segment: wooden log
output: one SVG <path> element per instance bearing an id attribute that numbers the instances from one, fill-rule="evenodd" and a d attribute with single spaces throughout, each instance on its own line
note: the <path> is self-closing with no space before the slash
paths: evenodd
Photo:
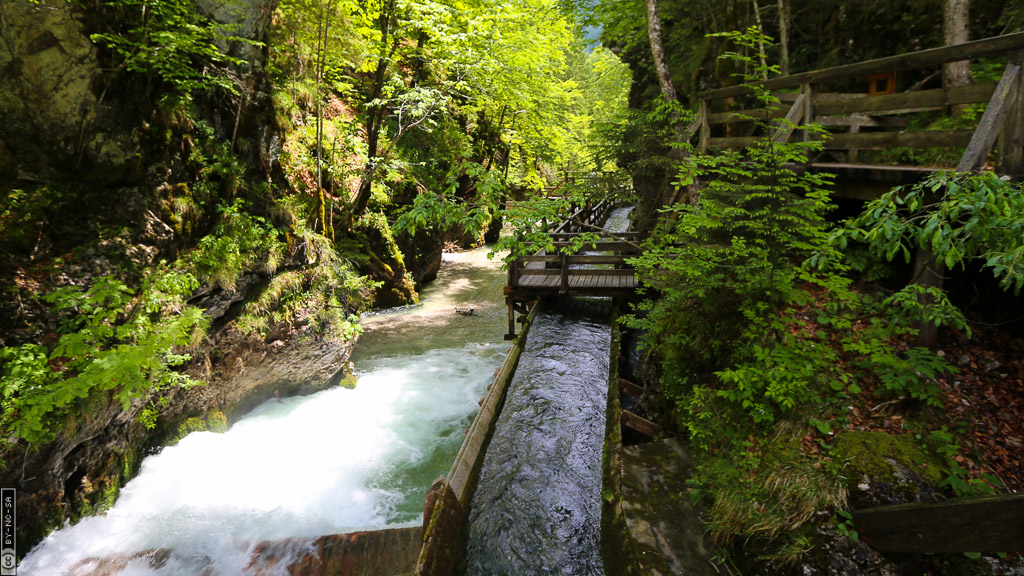
<path id="1" fill-rule="evenodd" d="M 875 73 L 913 68 L 918 68 L 1006 53 L 1024 49 L 1024 32 L 1010 34 L 948 46 L 908 53 L 846 65 L 806 72 L 770 79 L 765 82 L 765 87 L 771 90 L 794 88 L 806 83 L 816 83 L 868 76 Z M 742 85 L 698 93 L 697 97 L 704 100 L 719 99 L 739 96 L 750 93 L 750 89 Z"/>
<path id="2" fill-rule="evenodd" d="M 1021 66 L 1013 63 L 1009 63 L 973 135 L 965 153 L 957 167 L 957 171 L 972 171 L 980 169 L 983 165 L 999 133 L 1003 120 L 1015 102 L 1019 85 Z"/>
<path id="3" fill-rule="evenodd" d="M 854 526 L 865 543 L 880 551 L 930 553 L 994 552 L 1024 552 L 1024 494 L 1012 494 L 972 499 L 957 499 L 935 504 L 910 503 L 859 510 L 853 513 Z"/>
<path id="4" fill-rule="evenodd" d="M 865 113 L 898 113 L 909 110 L 937 108 L 953 105 L 989 102 L 996 87 L 993 82 L 952 88 L 928 90 L 906 93 L 872 96 L 854 99 L 847 99 L 819 103 L 815 114 L 822 115 Z"/>
<path id="5" fill-rule="evenodd" d="M 629 411 L 622 410 L 622 425 L 641 433 L 648 437 L 653 438 L 657 436 L 661 433 L 661 427 L 655 423 L 641 417 Z"/>

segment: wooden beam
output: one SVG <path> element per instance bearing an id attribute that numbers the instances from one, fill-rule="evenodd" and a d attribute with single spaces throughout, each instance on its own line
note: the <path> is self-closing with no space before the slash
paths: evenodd
<path id="1" fill-rule="evenodd" d="M 855 126 L 864 127 L 903 128 L 909 124 L 910 118 L 906 117 L 870 116 L 858 114 L 854 114 L 846 116 L 814 116 L 814 122 L 823 126 L 844 127 L 851 127 Z"/>
<path id="2" fill-rule="evenodd" d="M 806 125 L 812 123 L 815 116 L 814 112 L 815 110 L 814 105 L 815 95 L 813 85 L 808 83 L 803 85 L 801 89 L 802 94 L 805 98 L 804 103 L 804 107 L 803 120 Z M 802 140 L 806 142 L 810 141 L 811 135 L 809 131 L 805 130 L 803 133 Z"/>
<path id="3" fill-rule="evenodd" d="M 736 123 L 761 120 L 772 120 L 785 117 L 788 112 L 787 108 L 775 107 L 768 109 L 763 108 L 757 109 L 750 109 L 708 114 L 708 124 Z"/>
<path id="4" fill-rule="evenodd" d="M 780 121 L 772 136 L 772 141 L 777 144 L 787 142 L 798 124 L 804 116 L 805 108 L 805 103 L 808 97 L 807 94 L 801 94 L 793 104 L 784 119 Z"/>
<path id="5" fill-rule="evenodd" d="M 852 134 L 832 134 L 825 141 L 825 149 L 869 148 L 908 147 L 926 148 L 931 147 L 966 147 L 971 141 L 973 132 L 969 130 L 951 130 L 939 131 L 871 132 Z"/>
<path id="6" fill-rule="evenodd" d="M 657 424 L 628 411 L 622 410 L 622 425 L 641 433 L 648 437 L 653 438 L 658 436 L 661 432 L 661 427 Z"/>
<path id="7" fill-rule="evenodd" d="M 643 387 L 624 379 L 620 378 L 619 383 L 620 391 L 636 398 L 640 398 L 643 395 L 644 389 Z"/>
<path id="8" fill-rule="evenodd" d="M 1010 109 L 1003 125 L 998 145 L 999 155 L 996 168 L 997 174 L 1019 176 L 1024 175 L 1024 70 L 1018 77 L 1017 87 L 1011 89 L 1016 95 L 1014 104 Z M 1009 62 L 1018 65 L 1024 65 L 1024 50 L 1011 55 Z"/>
<path id="9" fill-rule="evenodd" d="M 854 525 L 863 541 L 879 551 L 926 553 L 994 552 L 1024 552 L 1024 494 L 1007 495 L 970 499 L 956 499 L 934 504 L 912 503 L 858 510 L 853 513 Z"/>
<path id="10" fill-rule="evenodd" d="M 972 171 L 980 169 L 984 164 L 1000 131 L 1004 119 L 1015 102 L 1019 85 L 1021 66 L 1013 63 L 1009 63 L 977 127 L 964 155 L 957 167 L 957 171 Z"/>
<path id="11" fill-rule="evenodd" d="M 838 100 L 827 102 L 822 101 L 817 104 L 815 113 L 822 116 L 838 114 L 873 113 L 878 114 L 885 113 L 894 114 L 902 111 L 943 107 L 953 105 L 989 102 L 997 86 L 993 82 L 952 88 L 928 90 L 905 93 Z"/>
<path id="12" fill-rule="evenodd" d="M 974 59 L 985 56 L 1002 54 L 1024 49 L 1024 32 L 1010 34 L 948 46 L 908 53 L 846 65 L 823 69 L 770 79 L 765 82 L 765 87 L 771 90 L 794 88 L 807 83 L 816 83 L 867 76 L 874 73 L 938 65 L 949 62 Z M 736 86 L 698 93 L 698 98 L 709 100 L 740 96 L 751 92 L 746 86 Z"/>

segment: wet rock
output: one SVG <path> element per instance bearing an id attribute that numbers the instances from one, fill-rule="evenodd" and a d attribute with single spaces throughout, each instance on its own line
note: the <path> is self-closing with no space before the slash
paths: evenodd
<path id="1" fill-rule="evenodd" d="M 696 510 L 686 496 L 688 489 L 686 482 L 690 474 L 690 462 L 684 446 L 678 439 L 672 438 L 666 440 L 633 446 L 624 447 L 622 453 L 622 511 L 643 574 L 679 574 L 708 575 L 715 574 L 709 561 L 711 555 L 704 539 L 704 526 Z"/>

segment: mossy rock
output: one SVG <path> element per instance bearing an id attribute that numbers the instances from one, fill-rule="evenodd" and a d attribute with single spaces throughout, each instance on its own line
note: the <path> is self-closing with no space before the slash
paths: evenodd
<path id="1" fill-rule="evenodd" d="M 849 481 L 851 503 L 854 508 L 926 499 L 930 499 L 929 495 L 941 481 L 943 476 L 941 459 L 925 451 L 912 434 L 893 435 L 879 431 L 855 431 L 840 434 L 833 445 L 834 455 L 845 464 L 845 475 Z"/>
<path id="2" fill-rule="evenodd" d="M 192 417 L 188 418 L 179 424 L 177 430 L 170 435 L 166 444 L 171 445 L 175 444 L 191 433 L 196 432 L 206 431 L 218 433 L 223 433 L 227 431 L 228 423 L 226 415 L 220 411 L 212 411 L 201 417 Z"/>
<path id="3" fill-rule="evenodd" d="M 836 455 L 841 459 L 848 462 L 849 469 L 879 480 L 890 481 L 898 480 L 892 461 L 905 467 L 926 481 L 936 485 L 942 480 L 941 469 L 943 463 L 938 457 L 928 453 L 919 445 L 912 434 L 893 435 L 880 431 L 844 432 L 836 440 L 833 446 Z"/>

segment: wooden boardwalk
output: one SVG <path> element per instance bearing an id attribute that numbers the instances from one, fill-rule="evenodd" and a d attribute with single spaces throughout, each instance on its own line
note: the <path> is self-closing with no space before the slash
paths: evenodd
<path id="1" fill-rule="evenodd" d="M 563 254 L 559 252 L 569 246 L 579 234 L 574 232 L 553 233 L 555 254 L 550 254 L 540 251 L 534 255 L 519 257 L 509 266 L 508 283 L 504 291 L 508 308 L 509 330 L 506 339 L 515 338 L 516 314 L 525 314 L 531 305 L 543 296 L 558 295 L 621 298 L 633 295 L 638 285 L 635 271 L 626 263 L 627 258 L 637 255 L 639 251 L 637 244 L 638 234 L 630 232 L 616 234 L 617 239 L 609 239 L 585 245 L 585 253 L 570 255 Z"/>
<path id="2" fill-rule="evenodd" d="M 714 148 L 743 149 L 768 136 L 776 142 L 823 140 L 823 152 L 802 169 L 836 174 L 837 183 L 879 183 L 869 189 L 837 186 L 836 196 L 861 200 L 872 199 L 895 185 L 916 182 L 935 168 L 861 163 L 866 151 L 900 147 L 965 149 L 959 162 L 944 168 L 971 172 L 987 166 L 1015 180 L 1024 178 L 1024 98 L 1024 31 L 970 42 L 769 79 L 764 84 L 781 103 L 776 109 L 744 108 L 752 91 L 746 86 L 733 86 L 698 93 L 698 116 L 688 129 L 689 137 L 697 136 L 697 147 L 702 153 Z M 999 82 L 983 82 L 951 88 L 940 87 L 935 73 L 912 86 L 907 78 L 922 76 L 946 63 L 975 59 L 982 57 L 1004 57 L 1008 58 Z M 974 128 L 915 130 L 913 119 L 924 112 L 985 103 L 985 111 Z M 798 126 L 813 123 L 825 128 L 825 133 L 795 131 Z M 769 121 L 771 134 L 759 133 L 752 120 Z M 859 85 L 867 90 L 851 92 L 849 87 Z"/>

